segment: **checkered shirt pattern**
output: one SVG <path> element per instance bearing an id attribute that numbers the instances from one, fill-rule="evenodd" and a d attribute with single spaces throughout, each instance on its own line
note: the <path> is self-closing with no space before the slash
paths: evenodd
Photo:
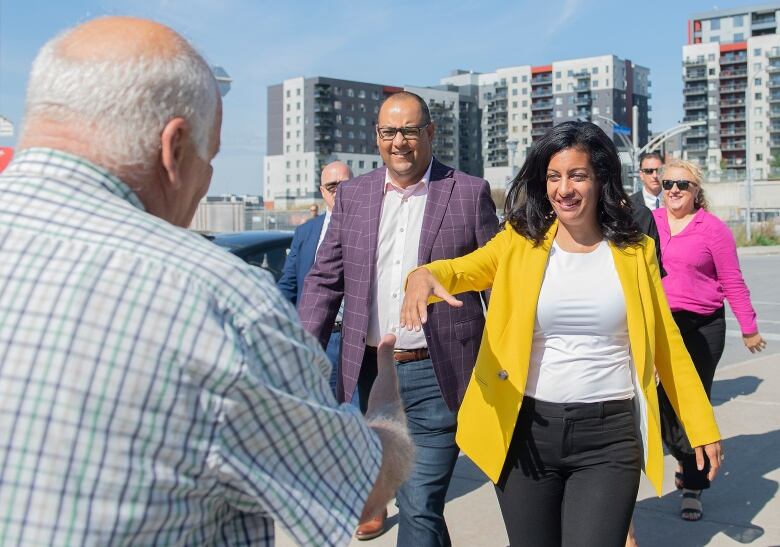
<path id="1" fill-rule="evenodd" d="M 303 294 L 298 309 L 303 325 L 325 346 L 343 294 L 342 358 L 337 394 L 341 400 L 350 400 L 356 387 L 365 350 L 369 318 L 371 283 L 375 282 L 377 238 L 384 191 L 386 168 L 382 167 L 339 185 L 330 226 L 311 270 L 305 281 Z M 420 265 L 437 260 L 463 256 L 487 243 L 498 232 L 498 219 L 487 181 L 450 168 L 433 159 L 417 259 Z M 465 305 L 456 309 L 443 302 L 431 305 L 428 321 L 424 328 L 432 361 L 443 398 L 451 410 L 456 411 L 465 393 L 476 359 L 484 326 L 484 307 L 479 293 L 469 292 L 457 296 Z"/>
<path id="2" fill-rule="evenodd" d="M 136 194 L 120 180 L 81 158 L 48 149 L 22 151 L 0 177 L 0 542 L 4 545 L 273 545 L 276 521 L 301 545 L 347 545 L 381 462 L 381 445 L 354 407 L 336 405 L 326 379 L 330 366 L 316 340 L 299 325 L 293 308 L 277 291 L 267 273 L 247 265 L 201 237 L 146 213 Z"/>

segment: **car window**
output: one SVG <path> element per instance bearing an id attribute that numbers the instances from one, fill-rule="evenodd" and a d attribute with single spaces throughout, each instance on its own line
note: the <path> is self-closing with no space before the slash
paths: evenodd
<path id="1" fill-rule="evenodd" d="M 284 265 L 289 249 L 286 242 L 280 242 L 278 247 L 246 254 L 242 258 L 249 264 L 258 267 L 270 272 L 276 282 L 280 279 Z"/>

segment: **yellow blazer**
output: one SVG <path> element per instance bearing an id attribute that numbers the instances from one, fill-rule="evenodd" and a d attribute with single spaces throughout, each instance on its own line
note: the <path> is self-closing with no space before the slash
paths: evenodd
<path id="1" fill-rule="evenodd" d="M 451 294 L 492 289 L 485 327 L 475 367 L 458 414 L 457 444 L 495 483 L 501 474 L 521 406 L 528 373 L 537 304 L 550 249 L 557 230 L 557 220 L 540 246 L 534 247 L 531 241 L 515 232 L 509 225 L 482 248 L 460 258 L 432 262 L 426 266 Z M 644 471 L 660 496 L 663 476 L 663 456 L 654 368 L 693 446 L 711 443 L 721 439 L 713 411 L 670 311 L 661 283 L 653 241 L 646 237 L 642 245 L 621 249 L 609 244 L 625 297 L 628 332 L 631 349 L 638 421 L 644 447 Z"/>

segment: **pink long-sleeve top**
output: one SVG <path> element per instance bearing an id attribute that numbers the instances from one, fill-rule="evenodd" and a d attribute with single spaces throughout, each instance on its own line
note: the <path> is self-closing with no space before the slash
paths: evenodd
<path id="1" fill-rule="evenodd" d="M 671 311 L 688 311 L 703 315 L 712 314 L 723 305 L 724 298 L 728 299 L 730 306 L 736 317 L 743 334 L 757 333 L 756 314 L 750 300 L 750 294 L 742 276 L 737 255 L 734 237 L 725 223 L 704 209 L 699 209 L 689 224 L 677 235 L 671 237 L 666 208 L 660 208 L 653 211 L 659 235 L 663 266 L 667 274 L 662 281 Z"/>

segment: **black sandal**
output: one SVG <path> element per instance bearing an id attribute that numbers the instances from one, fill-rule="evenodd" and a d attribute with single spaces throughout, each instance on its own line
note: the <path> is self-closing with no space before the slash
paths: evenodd
<path id="1" fill-rule="evenodd" d="M 700 500 L 701 490 L 694 490 L 684 489 L 682 496 L 682 501 L 680 513 L 681 519 L 688 521 L 697 521 L 701 519 L 703 515 L 701 499 Z"/>

